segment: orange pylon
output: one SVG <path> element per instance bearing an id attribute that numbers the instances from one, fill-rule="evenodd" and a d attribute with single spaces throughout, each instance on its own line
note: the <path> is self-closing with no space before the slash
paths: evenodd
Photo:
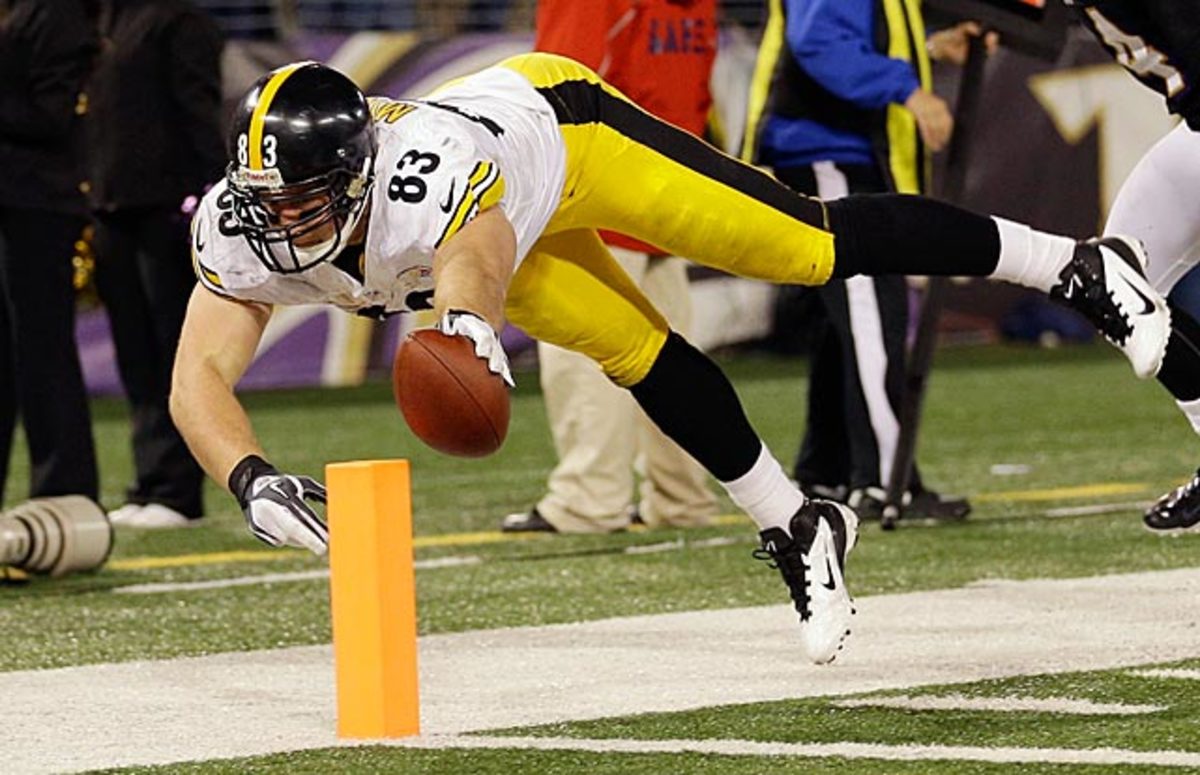
<path id="1" fill-rule="evenodd" d="M 419 735 L 419 702 L 415 584 L 409 463 L 406 459 L 328 464 L 326 471 L 328 498 L 330 581 L 337 697 L 337 735 L 344 738 L 386 738 Z"/>

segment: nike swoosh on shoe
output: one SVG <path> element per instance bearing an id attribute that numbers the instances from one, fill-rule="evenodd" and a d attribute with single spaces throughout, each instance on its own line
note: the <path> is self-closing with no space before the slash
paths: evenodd
<path id="1" fill-rule="evenodd" d="M 837 588 L 835 577 L 828 556 L 826 556 L 825 560 L 826 580 L 821 584 L 824 588 L 831 591 L 835 591 Z"/>
<path id="2" fill-rule="evenodd" d="M 1143 309 L 1135 314 L 1144 315 L 1148 315 L 1153 313 L 1156 309 L 1151 299 L 1144 294 L 1129 278 L 1121 274 L 1121 278 L 1125 283 L 1143 303 Z"/>

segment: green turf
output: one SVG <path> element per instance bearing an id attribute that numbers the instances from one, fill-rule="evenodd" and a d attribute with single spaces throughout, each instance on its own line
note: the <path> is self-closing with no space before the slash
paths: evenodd
<path id="1" fill-rule="evenodd" d="M 1103 703 L 1166 706 L 1165 710 L 1138 715 L 959 710 L 918 710 L 872 707 L 838 707 L 837 699 L 819 698 L 718 707 L 680 713 L 648 714 L 624 718 L 550 725 L 528 729 L 489 731 L 496 735 L 575 737 L 589 739 L 731 739 L 796 743 L 853 742 L 895 745 L 927 745 L 1042 748 L 1200 751 L 1195 719 L 1200 711 L 1200 698 L 1193 681 L 1136 676 L 1123 669 L 1020 677 L 860 696 L 964 695 L 970 697 L 1065 698 Z M 1196 669 L 1195 662 L 1170 665 Z"/>
<path id="2" fill-rule="evenodd" d="M 1102 345 L 1050 352 L 998 347 L 942 351 L 931 385 L 921 449 L 922 473 L 932 486 L 977 496 L 976 511 L 966 523 L 932 528 L 908 527 L 887 535 L 868 524 L 849 565 L 849 585 L 857 595 L 953 587 L 981 578 L 1067 577 L 1197 565 L 1198 540 L 1153 537 L 1140 528 L 1136 509 L 1095 516 L 1049 519 L 1045 509 L 1095 502 L 1149 500 L 1190 473 L 1197 462 L 1195 439 L 1159 387 L 1132 379 L 1124 362 Z M 478 565 L 417 571 L 421 630 L 428 633 L 594 619 L 608 616 L 781 603 L 785 598 L 775 573 L 750 559 L 755 530 L 745 521 L 701 530 L 653 531 L 420 548 L 417 559 L 457 555 L 479 557 Z M 328 585 L 313 581 L 146 595 L 113 594 L 113 587 L 320 569 L 323 564 L 301 552 L 278 551 L 267 560 L 140 570 L 107 568 L 98 573 L 0 588 L 1 671 L 328 643 Z M 807 742 L 827 741 L 1198 750 L 1196 692 L 1188 683 L 1135 678 L 1116 671 L 1018 678 L 918 691 L 945 694 L 1052 696 L 1170 705 L 1151 717 L 1069 717 L 1046 714 L 839 708 L 828 697 L 542 727 L 521 734 L 658 739 L 709 738 Z M 320 475 L 324 462 L 405 456 L 413 462 L 416 533 L 421 537 L 494 530 L 502 514 L 526 508 L 540 496 L 553 455 L 535 374 L 524 373 L 514 397 L 512 432 L 501 453 L 478 462 L 448 458 L 426 450 L 404 428 L 383 382 L 357 388 L 248 395 L 245 399 L 271 458 L 284 470 Z M 773 758 L 687 754 L 616 754 L 519 750 L 415 751 L 366 746 L 137 770 L 146 772 L 659 773 L 1009 773 L 1150 773 L 1157 768 Z M 760 356 L 724 361 L 753 421 L 786 466 L 796 452 L 804 411 L 804 363 Z M 185 531 L 119 532 L 113 560 L 264 548 L 249 537 L 233 501 L 210 485 L 204 525 Z M 118 400 L 94 403 L 104 501 L 117 506 L 130 471 L 127 414 Z M 1004 497 L 1003 493 L 1104 483 L 1137 484 L 1133 493 L 1043 502 Z M 5 505 L 21 500 L 28 467 L 18 444 Z M 627 555 L 626 547 L 681 541 L 676 551 Z M 998 462 L 1030 466 L 1023 476 L 995 476 L 990 468 Z M 698 544 L 713 537 L 734 541 L 721 547 Z"/>
<path id="3" fill-rule="evenodd" d="M 1165 769 L 1151 767 L 1032 764 L 995 764 L 959 761 L 928 761 L 910 762 L 852 759 L 820 759 L 744 756 L 727 756 L 692 754 L 630 754 L 502 750 L 401 751 L 379 747 L 355 749 L 322 750 L 216 762 L 103 771 L 107 773 L 166 773 L 214 775 L 236 774 L 241 775 L 325 775 L 332 772 L 352 772 L 358 774 L 402 773 L 406 775 L 490 775 L 587 773 L 591 775 L 664 775 L 668 773 L 718 775 L 850 775 L 1114 775 L 1161 775 Z M 1170 773 L 1185 773 L 1183 768 L 1171 768 Z"/>
<path id="4" fill-rule="evenodd" d="M 921 463 L 929 483 L 973 494 L 1108 482 L 1143 483 L 1143 491 L 1117 500 L 1148 499 L 1188 472 L 1193 438 L 1160 389 L 1131 379 L 1126 366 L 1105 349 L 1085 348 L 1049 353 L 1009 348 L 987 348 L 945 353 L 930 392 Z M 749 557 L 755 536 L 749 522 L 706 529 L 579 537 L 547 536 L 524 541 L 421 549 L 417 556 L 478 555 L 480 565 L 418 571 L 420 629 L 424 633 L 602 618 L 607 616 L 778 603 L 783 593 L 775 574 Z M 0 671 L 329 642 L 328 599 L 323 580 L 145 596 L 111 595 L 112 587 L 138 583 L 197 580 L 321 568 L 321 563 L 300 552 L 278 552 L 276 561 L 142 570 L 114 570 L 0 590 L 0 621 L 9 647 L 0 652 Z M 534 374 L 522 374 L 509 441 L 498 455 L 481 461 L 451 459 L 423 449 L 402 426 L 385 383 L 349 390 L 253 394 L 246 399 L 267 449 L 283 469 L 319 474 L 325 460 L 402 456 L 413 460 L 416 531 L 419 536 L 494 529 L 501 514 L 526 507 L 539 496 L 553 457 Z M 989 500 L 964 524 L 928 529 L 905 529 L 886 536 L 869 524 L 851 561 L 849 582 L 856 595 L 949 587 L 982 578 L 1060 577 L 1195 565 L 1196 541 L 1162 539 L 1142 532 L 1135 512 L 1051 520 L 1040 517 L 1046 507 L 1079 503 Z M 803 410 L 803 363 L 759 357 L 726 362 L 753 420 L 785 462 L 795 453 Z M 199 552 L 266 549 L 249 538 L 233 500 L 213 491 L 204 526 L 182 531 L 119 531 L 114 559 Z M 125 415 L 118 402 L 98 402 L 95 415 L 109 505 L 129 472 Z M 629 545 L 712 538 L 734 538 L 736 544 L 632 556 L 620 554 Z M 1031 465 L 1025 477 L 995 477 L 988 472 L 997 461 Z"/>

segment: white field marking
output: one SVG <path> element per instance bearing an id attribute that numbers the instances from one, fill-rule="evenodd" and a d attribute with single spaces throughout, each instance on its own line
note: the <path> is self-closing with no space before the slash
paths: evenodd
<path id="1" fill-rule="evenodd" d="M 1032 471 L 1032 466 L 1028 464 L 1016 463 L 997 463 L 990 466 L 989 472 L 995 476 L 1018 476 L 1027 474 Z"/>
<path id="2" fill-rule="evenodd" d="M 802 660 L 794 609 L 787 605 L 629 617 L 544 627 L 527 627 L 426 636 L 420 639 L 421 721 L 425 734 L 457 734 L 572 721 L 806 697 L 837 697 L 1027 675 L 1154 666 L 1200 657 L 1200 567 L 1102 577 L 1028 581 L 860 598 L 853 636 L 833 666 L 814 666 Z M 0 750 L 0 770 L 30 774 L 219 759 L 337 746 L 332 649 L 324 645 L 55 669 L 0 672 L 0 698 L 22 712 L 7 715 Z"/>
<path id="3" fill-rule="evenodd" d="M 405 740 L 371 741 L 376 744 L 425 749 L 528 749 L 552 751 L 584 751 L 606 753 L 691 753 L 763 757 L 828 757 L 904 761 L 971 761 L 995 763 L 1047 763 L 1200 767 L 1200 753 L 1177 751 L 1138 751 L 1108 748 L 1076 749 L 918 745 L 894 745 L 843 742 L 827 743 L 777 743 L 740 740 L 648 740 L 529 737 L 442 736 L 429 735 Z"/>
<path id="4" fill-rule="evenodd" d="M 327 569 L 284 573 L 265 574 L 192 582 L 171 582 L 134 584 L 114 588 L 110 591 L 115 594 L 155 594 L 210 590 L 263 584 L 296 582 L 327 579 L 329 574 Z M 717 537 L 689 542 L 681 538 L 673 541 L 625 547 L 621 553 L 629 555 L 649 554 L 687 549 L 697 549 L 717 547 L 749 542 L 748 538 Z M 448 556 L 415 561 L 414 566 L 417 570 L 434 569 L 482 564 L 486 561 L 481 556 L 469 555 L 465 556 Z"/>
<path id="5" fill-rule="evenodd" d="M 671 541 L 652 544 L 636 545 L 627 547 L 623 550 L 624 554 L 633 555 L 649 554 L 690 549 L 720 547 L 749 542 L 749 539 L 734 537 L 717 537 L 715 538 L 691 541 L 686 541 L 682 538 Z"/>
<path id="6" fill-rule="evenodd" d="M 328 569 L 283 573 L 264 574 L 193 582 L 157 583 L 136 584 L 113 588 L 111 591 L 116 594 L 153 594 L 198 591 L 277 583 L 285 583 L 327 579 L 330 575 Z M 477 556 L 449 556 L 416 561 L 413 566 L 417 569 L 434 569 L 479 564 L 482 560 Z"/>
<path id="7" fill-rule="evenodd" d="M 850 708 L 871 707 L 919 710 L 983 711 L 988 712 L 1024 712 L 1078 715 L 1135 715 L 1153 713 L 1167 710 L 1168 706 L 1150 705 L 1132 705 L 1116 703 L 1096 703 L 1091 701 L 1067 698 L 997 697 L 974 697 L 952 694 L 938 695 L 856 697 L 833 701 L 834 706 Z"/>
<path id="8" fill-rule="evenodd" d="M 1064 507 L 1050 509 L 1045 512 L 1045 516 L 1052 518 L 1095 515 L 1125 511 L 1141 512 L 1151 505 L 1152 501 L 1136 501 L 1132 502 L 1094 504 L 1082 506 Z"/>
<path id="9" fill-rule="evenodd" d="M 1173 679 L 1188 680 L 1200 680 L 1200 669 L 1151 669 L 1131 670 L 1128 674 L 1140 677 Z"/>

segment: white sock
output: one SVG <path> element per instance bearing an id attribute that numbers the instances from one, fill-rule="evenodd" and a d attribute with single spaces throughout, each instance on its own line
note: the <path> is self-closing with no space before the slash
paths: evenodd
<path id="1" fill-rule="evenodd" d="M 781 466 L 764 444 L 757 460 L 748 473 L 735 480 L 721 483 L 735 504 L 749 515 L 762 530 L 777 527 L 789 532 L 790 520 L 805 503 L 807 499 L 795 484 L 785 475 Z"/>
<path id="2" fill-rule="evenodd" d="M 1196 399 L 1189 401 L 1176 401 L 1177 405 L 1183 413 L 1190 423 L 1194 431 L 1200 435 L 1200 399 Z"/>
<path id="3" fill-rule="evenodd" d="M 997 225 L 1000 238 L 1000 257 L 996 268 L 991 277 L 1047 292 L 1059 281 L 1059 273 L 1072 257 L 1076 243 L 1073 239 L 1037 231 L 1028 226 L 992 216 Z"/>

